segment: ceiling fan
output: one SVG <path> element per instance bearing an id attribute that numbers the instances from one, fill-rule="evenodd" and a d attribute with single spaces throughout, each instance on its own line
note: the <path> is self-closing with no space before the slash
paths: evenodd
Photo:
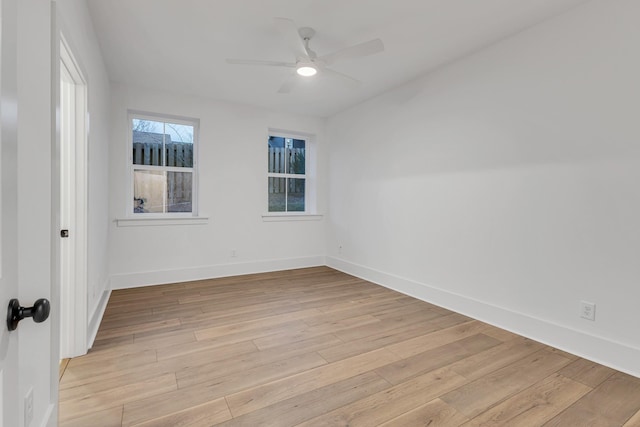
<path id="1" fill-rule="evenodd" d="M 379 38 L 341 49 L 325 55 L 319 56 L 309 47 L 309 43 L 315 34 L 315 30 L 308 27 L 298 28 L 292 20 L 284 18 L 274 18 L 275 22 L 296 58 L 295 62 L 266 61 L 262 60 L 227 59 L 226 62 L 230 64 L 270 66 L 294 69 L 294 71 L 279 89 L 277 93 L 289 93 L 296 84 L 298 76 L 310 77 L 319 73 L 336 77 L 353 86 L 359 86 L 361 81 L 327 67 L 339 60 L 363 57 L 384 51 L 384 44 Z"/>

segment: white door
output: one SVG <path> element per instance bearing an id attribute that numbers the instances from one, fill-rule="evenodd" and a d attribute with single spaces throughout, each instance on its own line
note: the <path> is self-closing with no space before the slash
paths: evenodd
<path id="1" fill-rule="evenodd" d="M 51 196 L 53 111 L 52 106 L 52 2 L 48 0 L 0 0 L 0 378 L 0 423 L 2 427 L 52 427 L 57 424 L 57 356 L 59 349 L 56 305 L 58 298 L 52 287 L 52 223 Z M 53 319 L 37 324 L 30 319 L 22 320 L 17 330 L 9 332 L 7 326 L 7 307 L 11 298 L 19 298 L 20 305 L 30 307 L 38 298 L 48 298 L 54 303 L 52 309 Z"/>
<path id="2" fill-rule="evenodd" d="M 6 312 L 10 299 L 18 297 L 17 274 L 17 216 L 16 202 L 17 196 L 17 154 L 17 124 L 15 100 L 16 88 L 16 53 L 15 49 L 16 37 L 16 15 L 15 4 L 1 0 L 0 11 L 0 213 L 0 317 L 2 323 L 0 327 L 0 426 L 19 426 L 18 375 L 18 333 L 9 331 L 6 325 Z"/>

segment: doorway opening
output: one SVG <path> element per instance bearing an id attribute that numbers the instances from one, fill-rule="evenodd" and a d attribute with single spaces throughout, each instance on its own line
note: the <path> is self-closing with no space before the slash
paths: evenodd
<path id="1" fill-rule="evenodd" d="M 87 85 L 82 70 L 62 34 L 60 41 L 60 198 L 59 281 L 60 281 L 60 359 L 79 356 L 87 353 L 87 188 L 87 158 L 88 132 Z"/>

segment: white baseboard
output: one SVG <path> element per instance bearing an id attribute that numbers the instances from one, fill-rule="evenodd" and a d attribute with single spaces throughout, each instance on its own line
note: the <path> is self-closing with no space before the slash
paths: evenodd
<path id="1" fill-rule="evenodd" d="M 114 275 L 109 279 L 113 290 L 190 281 L 258 273 L 321 266 L 325 265 L 325 256 L 311 256 L 306 257 L 258 261 L 239 263 L 223 264 L 181 269 L 141 272 Z"/>
<path id="2" fill-rule="evenodd" d="M 94 342 L 108 303 L 111 293 L 111 291 L 108 280 L 104 287 L 104 290 L 101 296 L 93 310 L 89 318 L 89 321 L 87 329 L 87 349 L 92 348 Z"/>
<path id="3" fill-rule="evenodd" d="M 561 325 L 513 311 L 506 308 L 493 305 L 421 283 L 333 257 L 326 257 L 327 266 L 335 269 L 428 302 L 540 342 L 640 378 L 640 349 L 599 336 L 590 334 Z"/>
<path id="4" fill-rule="evenodd" d="M 46 411 L 41 423 L 40 422 L 41 427 L 56 427 L 58 424 L 58 410 L 57 412 L 58 405 L 53 404 L 49 404 Z"/>

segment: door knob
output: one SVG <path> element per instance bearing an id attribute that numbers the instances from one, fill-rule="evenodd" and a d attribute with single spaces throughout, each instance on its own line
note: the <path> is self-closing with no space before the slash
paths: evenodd
<path id="1" fill-rule="evenodd" d="M 34 322 L 39 323 L 43 322 L 48 318 L 50 311 L 50 302 L 46 299 L 42 298 L 37 300 L 32 307 L 21 307 L 18 299 L 11 299 L 8 306 L 7 325 L 10 332 L 16 329 L 20 320 L 29 317 L 33 318 Z"/>

